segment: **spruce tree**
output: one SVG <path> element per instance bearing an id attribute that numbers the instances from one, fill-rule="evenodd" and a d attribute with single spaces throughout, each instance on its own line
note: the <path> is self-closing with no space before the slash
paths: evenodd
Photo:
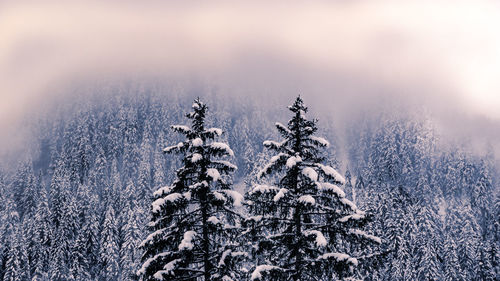
<path id="1" fill-rule="evenodd" d="M 144 250 L 142 267 L 137 271 L 142 280 L 239 280 L 236 262 L 243 254 L 237 251 L 237 242 L 231 239 L 238 233 L 238 217 L 233 207 L 241 204 L 242 196 L 230 189 L 227 175 L 236 169 L 234 165 L 219 158 L 226 156 L 233 156 L 233 152 L 227 144 L 214 141 L 215 138 L 221 136 L 222 130 L 215 128 L 205 128 L 205 118 L 207 106 L 197 98 L 192 105 L 193 111 L 185 116 L 192 121 L 192 127 L 180 125 L 172 126 L 173 130 L 184 135 L 186 140 L 163 150 L 167 153 L 175 153 L 183 155 L 181 168 L 176 171 L 177 178 L 171 186 L 162 187 L 154 193 L 155 199 L 152 205 L 152 218 L 149 224 L 151 234 L 140 244 Z"/>
<path id="2" fill-rule="evenodd" d="M 324 164 L 320 149 L 330 146 L 325 139 L 315 136 L 317 120 L 308 120 L 305 116 L 307 109 L 299 95 L 289 110 L 294 114 L 287 126 L 276 122 L 276 127 L 283 138 L 281 142 L 265 141 L 264 146 L 277 153 L 261 171 L 259 177 L 279 174 L 276 186 L 266 184 L 256 185 L 247 195 L 251 216 L 247 221 L 249 226 L 249 233 L 253 233 L 255 266 L 250 276 L 251 280 L 312 280 L 346 278 L 358 264 L 358 259 L 348 253 L 349 249 L 354 252 L 361 250 L 358 246 L 367 245 L 371 242 L 380 243 L 380 239 L 365 232 L 358 228 L 367 215 L 357 208 L 354 203 L 347 199 L 340 185 L 345 184 L 345 179 L 333 168 Z"/>

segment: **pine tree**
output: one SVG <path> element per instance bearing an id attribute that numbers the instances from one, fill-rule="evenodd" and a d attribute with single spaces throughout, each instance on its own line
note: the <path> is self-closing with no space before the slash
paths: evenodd
<path id="1" fill-rule="evenodd" d="M 105 214 L 103 223 L 102 228 L 100 247 L 100 260 L 102 267 L 102 271 L 101 276 L 106 280 L 114 281 L 118 280 L 119 270 L 119 252 L 118 225 L 117 223 L 114 208 L 112 203 L 108 203 Z"/>
<path id="2" fill-rule="evenodd" d="M 37 235 L 34 237 L 35 251 L 33 265 L 34 272 L 33 277 L 34 280 L 48 280 L 49 255 L 51 244 L 51 239 L 53 236 L 52 231 L 51 216 L 47 192 L 42 185 L 39 195 L 38 202 L 39 202 L 35 212 L 34 218 L 35 222 L 34 227 L 34 233 Z"/>
<path id="3" fill-rule="evenodd" d="M 316 280 L 348 277 L 359 260 L 345 252 L 350 249 L 357 253 L 362 246 L 368 246 L 369 242 L 380 243 L 379 238 L 366 233 L 358 228 L 365 218 L 365 213 L 358 209 L 346 196 L 340 185 L 345 183 L 345 179 L 332 167 L 322 164 L 324 160 L 319 151 L 330 144 L 324 139 L 314 135 L 317 130 L 316 120 L 307 120 L 305 116 L 307 109 L 299 96 L 289 110 L 294 114 L 287 126 L 276 122 L 276 127 L 284 139 L 282 142 L 265 141 L 264 146 L 278 153 L 262 170 L 259 176 L 263 177 L 273 173 L 281 175 L 276 186 L 264 184 L 255 186 L 247 195 L 252 216 L 248 219 L 250 233 L 259 233 L 253 237 L 255 243 L 254 250 L 255 267 L 250 277 L 253 280 Z"/>
<path id="4" fill-rule="evenodd" d="M 215 128 L 205 129 L 205 118 L 207 106 L 197 98 L 192 105 L 193 111 L 185 115 L 193 122 L 191 127 L 179 125 L 172 126 L 173 130 L 186 136 L 186 140 L 163 150 L 167 153 L 183 154 L 182 167 L 176 171 L 177 178 L 172 185 L 161 188 L 154 193 L 155 199 L 152 205 L 152 219 L 149 225 L 151 233 L 141 244 L 144 251 L 142 268 L 137 271 L 142 280 L 238 280 L 239 271 L 235 269 L 236 261 L 242 257 L 242 253 L 238 252 L 236 241 L 232 240 L 238 231 L 237 216 L 233 207 L 241 204 L 242 195 L 230 189 L 227 175 L 236 169 L 235 165 L 217 158 L 223 156 L 233 156 L 233 152 L 227 144 L 213 140 L 222 135 L 222 130 Z"/>
<path id="5" fill-rule="evenodd" d="M 30 280 L 30 265 L 28 259 L 27 250 L 25 244 L 26 242 L 18 213 L 12 209 L 10 210 L 8 221 L 9 222 L 8 231 L 9 235 L 7 256 L 5 266 L 5 273 L 3 277 L 3 281 L 19 281 Z M 16 204 L 13 202 L 9 202 L 10 206 L 14 207 Z"/>

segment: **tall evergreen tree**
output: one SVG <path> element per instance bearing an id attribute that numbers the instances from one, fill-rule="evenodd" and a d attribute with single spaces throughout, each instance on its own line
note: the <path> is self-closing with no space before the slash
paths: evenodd
<path id="1" fill-rule="evenodd" d="M 307 108 L 298 96 L 293 105 L 288 107 L 293 116 L 286 126 L 276 122 L 276 127 L 284 140 L 280 142 L 265 141 L 263 145 L 277 153 L 261 171 L 260 177 L 278 173 L 280 176 L 276 186 L 268 185 L 257 185 L 247 194 L 251 216 L 248 221 L 251 233 L 258 233 L 253 237 L 255 242 L 254 251 L 255 266 L 251 275 L 251 280 L 315 280 L 347 277 L 358 264 L 358 259 L 345 251 L 359 252 L 360 247 L 368 246 L 371 242 L 380 243 L 379 238 L 366 233 L 359 228 L 366 214 L 357 208 L 354 203 L 347 199 L 340 185 L 345 183 L 344 178 L 332 167 L 322 164 L 326 160 L 321 156 L 320 149 L 330 145 L 325 139 L 315 136 L 317 120 L 307 120 L 305 116 Z"/>
<path id="2" fill-rule="evenodd" d="M 230 189 L 228 174 L 236 169 L 234 165 L 218 158 L 222 156 L 233 156 L 233 152 L 227 144 L 213 140 L 222 135 L 222 130 L 215 128 L 205 128 L 205 118 L 207 106 L 197 98 L 192 105 L 193 111 L 186 115 L 191 121 L 191 127 L 180 125 L 172 126 L 173 130 L 186 136 L 186 140 L 163 150 L 167 153 L 178 153 L 183 155 L 182 166 L 176 173 L 177 178 L 172 185 L 161 188 L 154 193 L 155 199 L 152 205 L 152 219 L 149 225 L 151 233 L 141 244 L 144 251 L 143 264 L 138 272 L 142 280 L 238 280 L 239 271 L 235 269 L 235 261 L 243 255 L 237 251 L 237 244 L 231 239 L 238 231 L 237 215 L 233 207 L 241 204 L 242 195 Z"/>

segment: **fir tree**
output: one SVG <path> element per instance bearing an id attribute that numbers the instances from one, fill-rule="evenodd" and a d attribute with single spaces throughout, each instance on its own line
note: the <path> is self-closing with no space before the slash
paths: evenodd
<path id="1" fill-rule="evenodd" d="M 102 266 L 102 276 L 107 280 L 113 281 L 114 280 L 118 280 L 119 270 L 119 252 L 118 225 L 117 223 L 114 208 L 112 203 L 108 203 L 105 214 L 104 219 L 102 226 L 101 242 L 100 243 L 100 262 Z"/>
<path id="2" fill-rule="evenodd" d="M 251 232 L 255 243 L 254 250 L 255 265 L 250 278 L 254 280 L 315 280 L 347 277 L 358 264 L 358 260 L 345 251 L 349 249 L 359 250 L 359 246 L 369 244 L 368 241 L 380 243 L 380 239 L 359 229 L 360 224 L 365 218 L 365 213 L 361 211 L 348 199 L 340 186 L 345 183 L 344 178 L 332 167 L 322 164 L 324 160 L 319 150 L 330 145 L 325 139 L 314 135 L 317 130 L 316 120 L 307 120 L 305 116 L 307 109 L 299 96 L 289 108 L 293 115 L 287 126 L 276 123 L 277 128 L 284 140 L 280 142 L 265 141 L 263 145 L 277 153 L 261 171 L 260 177 L 277 173 L 281 176 L 276 186 L 264 184 L 255 186 L 247 195 L 249 202 L 251 216 L 248 221 Z"/>
<path id="3" fill-rule="evenodd" d="M 205 128 L 205 115 L 208 107 L 198 99 L 192 105 L 193 111 L 185 116 L 193 122 L 191 127 L 180 125 L 172 126 L 173 130 L 186 136 L 186 140 L 163 150 L 167 153 L 178 153 L 183 155 L 182 167 L 176 171 L 177 178 L 172 185 L 161 188 L 154 193 L 155 199 L 152 205 L 152 219 L 149 225 L 151 233 L 141 244 L 144 251 L 142 267 L 138 272 L 142 280 L 239 280 L 239 273 L 234 262 L 243 256 L 237 249 L 237 245 L 233 239 L 238 230 L 237 216 L 233 207 L 241 204 L 242 195 L 230 189 L 227 175 L 236 169 L 235 165 L 217 158 L 223 156 L 233 156 L 233 152 L 227 144 L 213 140 L 222 135 L 222 130 L 215 128 Z"/>

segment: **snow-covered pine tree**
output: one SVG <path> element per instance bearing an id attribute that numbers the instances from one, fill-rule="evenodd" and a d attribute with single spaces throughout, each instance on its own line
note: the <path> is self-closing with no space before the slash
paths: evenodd
<path id="1" fill-rule="evenodd" d="M 102 276 L 107 280 L 118 280 L 119 270 L 119 252 L 118 225 L 117 223 L 114 209 L 113 204 L 108 203 L 106 210 L 104 219 L 102 227 L 101 239 L 100 246 L 101 244 L 100 253 L 100 260 L 102 267 Z"/>
<path id="2" fill-rule="evenodd" d="M 275 124 L 284 140 L 280 142 L 265 141 L 264 146 L 278 153 L 262 170 L 258 177 L 277 174 L 281 175 L 276 187 L 265 184 L 255 186 L 247 195 L 251 216 L 247 221 L 250 229 L 249 233 L 254 233 L 254 268 L 250 278 L 254 280 L 314 280 L 343 278 L 349 275 L 359 260 L 347 253 L 350 249 L 358 253 L 364 250 L 358 247 L 372 242 L 380 243 L 380 239 L 364 232 L 359 227 L 365 217 L 365 213 L 357 208 L 354 203 L 347 199 L 340 185 L 346 181 L 334 168 L 323 164 L 324 160 L 319 149 L 330 145 L 325 139 L 315 136 L 317 120 L 307 120 L 305 116 L 307 109 L 300 96 L 288 108 L 294 114 L 287 127 L 279 122 Z"/>
<path id="3" fill-rule="evenodd" d="M 214 141 L 216 137 L 221 136 L 222 130 L 215 128 L 205 128 L 205 115 L 208 107 L 197 98 L 192 105 L 193 111 L 185 115 L 192 121 L 192 127 L 180 125 L 172 126 L 173 130 L 186 136 L 186 140 L 163 150 L 167 153 L 183 154 L 182 166 L 176 173 L 177 178 L 171 186 L 162 187 L 154 193 L 155 199 L 152 205 L 152 218 L 149 225 L 151 233 L 140 245 L 144 250 L 142 267 L 137 271 L 142 280 L 240 280 L 239 273 L 236 269 L 237 261 L 244 255 L 237 250 L 238 246 L 234 238 L 239 229 L 238 217 L 233 208 L 241 204 L 242 196 L 233 190 L 225 177 L 237 167 L 218 157 L 233 156 L 233 152 L 227 144 Z"/>

